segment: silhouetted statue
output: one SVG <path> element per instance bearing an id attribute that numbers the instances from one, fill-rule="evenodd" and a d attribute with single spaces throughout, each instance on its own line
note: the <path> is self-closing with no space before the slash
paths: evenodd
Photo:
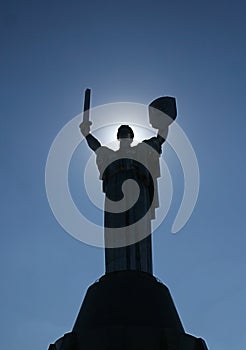
<path id="1" fill-rule="evenodd" d="M 116 151 L 102 145 L 90 132 L 90 127 L 92 124 L 87 118 L 80 125 L 81 132 L 85 137 L 89 146 L 96 154 L 96 161 L 100 174 L 100 178 L 103 182 L 103 191 L 105 195 L 104 225 L 105 243 L 105 257 L 106 273 L 121 270 L 137 270 L 152 273 L 151 225 L 151 220 L 155 218 L 155 210 L 159 205 L 158 199 L 157 180 L 160 175 L 159 160 L 162 150 L 162 145 L 167 137 L 169 124 L 176 118 L 176 106 L 174 98 L 166 97 L 157 99 L 150 104 L 150 121 L 153 127 L 158 129 L 157 136 L 143 141 L 135 146 L 130 146 L 134 138 L 134 133 L 130 126 L 126 125 L 121 125 L 118 130 L 117 135 L 119 142 L 119 149 Z"/>

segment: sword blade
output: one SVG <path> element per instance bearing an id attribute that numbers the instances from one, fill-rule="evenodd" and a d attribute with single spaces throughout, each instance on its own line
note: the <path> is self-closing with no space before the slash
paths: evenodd
<path id="1" fill-rule="evenodd" d="M 90 103 L 91 90 L 87 88 L 85 91 L 84 101 L 83 118 L 83 122 L 89 121 L 89 117 Z"/>

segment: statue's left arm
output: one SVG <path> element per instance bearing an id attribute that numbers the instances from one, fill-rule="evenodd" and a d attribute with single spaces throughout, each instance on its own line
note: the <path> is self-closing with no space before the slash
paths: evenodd
<path id="1" fill-rule="evenodd" d="M 164 128 L 166 129 L 162 129 L 158 130 L 158 133 L 156 139 L 157 137 L 158 142 L 162 145 L 166 140 L 168 133 L 168 127 Z"/>
<path id="2" fill-rule="evenodd" d="M 147 140 L 142 141 L 149 145 L 153 148 L 160 154 L 161 154 L 161 149 L 162 145 L 166 140 L 168 132 L 168 127 L 164 128 L 166 129 L 159 129 L 156 137 L 153 137 Z"/>

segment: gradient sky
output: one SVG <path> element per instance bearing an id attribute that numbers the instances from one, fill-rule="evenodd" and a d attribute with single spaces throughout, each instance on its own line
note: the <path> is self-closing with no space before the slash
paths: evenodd
<path id="1" fill-rule="evenodd" d="M 1 277 L 1 349 L 44 350 L 59 337 L 71 330 L 88 286 L 104 273 L 103 250 L 82 244 L 63 231 L 52 214 L 46 196 L 44 178 L 46 159 L 52 142 L 59 130 L 81 111 L 84 88 L 91 87 L 93 106 L 111 102 L 127 101 L 147 104 L 155 98 L 164 95 L 176 96 L 178 106 L 178 122 L 191 141 L 198 159 L 201 177 L 201 185 L 197 205 L 188 223 L 176 236 L 169 232 L 179 206 L 183 188 L 182 170 L 175 157 L 169 162 L 174 184 L 174 200 L 166 219 L 154 235 L 154 274 L 169 287 L 186 332 L 204 338 L 210 349 L 241 350 L 246 348 L 245 263 L 245 151 L 244 138 L 246 125 L 245 110 L 246 48 L 245 2 L 240 0 L 174 1 L 113 1 L 13 0 L 0 2 L 1 30 L 1 176 Z"/>

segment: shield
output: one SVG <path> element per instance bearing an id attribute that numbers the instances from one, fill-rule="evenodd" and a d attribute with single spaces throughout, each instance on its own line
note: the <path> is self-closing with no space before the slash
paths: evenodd
<path id="1" fill-rule="evenodd" d="M 156 99 L 149 104 L 149 121 L 153 128 L 160 129 L 164 129 L 168 127 L 176 118 L 177 114 L 176 103 L 176 101 L 174 97 L 164 96 L 166 97 L 160 97 Z"/>

